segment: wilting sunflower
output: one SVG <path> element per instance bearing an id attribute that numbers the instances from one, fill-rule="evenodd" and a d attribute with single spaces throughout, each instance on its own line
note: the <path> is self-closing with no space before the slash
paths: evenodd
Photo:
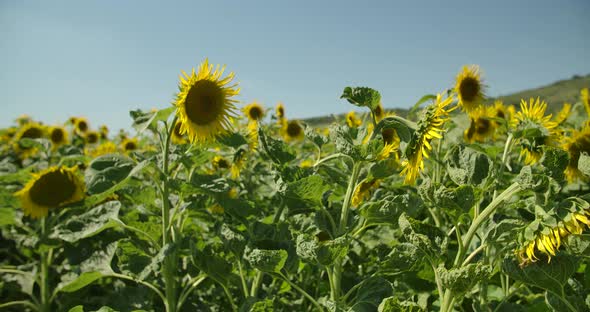
<path id="1" fill-rule="evenodd" d="M 60 126 L 54 126 L 49 129 L 49 138 L 53 145 L 54 150 L 55 149 L 62 145 L 67 143 L 68 139 L 68 134 L 65 128 Z"/>
<path id="2" fill-rule="evenodd" d="M 458 96 L 458 101 L 463 110 L 470 114 L 483 104 L 485 97 L 484 91 L 485 87 L 482 82 L 478 66 L 476 64 L 471 66 L 464 66 L 456 78 L 455 91 Z"/>
<path id="3" fill-rule="evenodd" d="M 87 119 L 82 117 L 79 117 L 75 119 L 75 131 L 80 135 L 82 135 L 86 133 L 89 129 L 89 127 Z"/>
<path id="4" fill-rule="evenodd" d="M 580 98 L 585 108 L 589 118 L 590 118 L 590 92 L 588 88 L 583 88 L 580 93 Z"/>
<path id="5" fill-rule="evenodd" d="M 396 162 L 399 162 L 399 155 L 400 139 L 398 135 L 396 130 L 392 128 L 384 128 L 381 132 L 384 143 L 384 146 L 377 158 L 379 160 L 387 159 L 394 154 Z"/>
<path id="6" fill-rule="evenodd" d="M 239 178 L 241 170 L 242 170 L 245 164 L 247 151 L 243 149 L 239 149 L 234 155 L 234 156 L 230 171 L 231 172 L 231 176 L 233 180 L 237 180 Z"/>
<path id="7" fill-rule="evenodd" d="M 99 140 L 100 135 L 98 132 L 94 131 L 88 131 L 85 135 L 85 139 L 86 143 L 90 144 L 94 144 L 98 142 Z"/>
<path id="8" fill-rule="evenodd" d="M 565 173 L 568 181 L 573 182 L 577 179 L 583 176 L 578 168 L 578 164 L 581 153 L 584 152 L 590 154 L 590 125 L 586 125 L 581 131 L 574 130 L 574 131 L 571 137 L 567 138 L 563 147 L 568 153 L 570 157 L 568 165 L 566 168 Z"/>
<path id="9" fill-rule="evenodd" d="M 519 258 L 521 266 L 540 260 L 534 252 L 540 252 L 546 256 L 549 263 L 552 256 L 555 256 L 563 241 L 571 234 L 580 235 L 586 227 L 590 227 L 590 210 L 578 210 L 580 211 L 568 213 L 564 219 L 558 222 L 557 226 L 550 228 L 548 227 L 543 229 L 534 239 L 530 241 L 522 248 L 516 251 L 517 257 Z"/>
<path id="10" fill-rule="evenodd" d="M 359 127 L 362 123 L 362 120 L 359 119 L 354 111 L 351 111 L 346 114 L 346 121 L 347 125 L 351 128 L 355 128 Z"/>
<path id="11" fill-rule="evenodd" d="M 186 136 L 181 133 L 181 126 L 182 126 L 181 122 L 177 121 L 172 132 L 171 139 L 172 143 L 179 145 L 186 144 L 187 142 Z"/>
<path id="12" fill-rule="evenodd" d="M 183 76 L 180 76 L 179 91 L 176 97 L 174 104 L 177 108 L 177 114 L 181 124 L 180 133 L 187 134 L 191 142 L 202 142 L 207 141 L 222 133 L 226 132 L 231 126 L 230 120 L 235 114 L 237 100 L 233 99 L 241 91 L 237 87 L 237 83 L 231 84 L 234 77 L 234 72 L 229 73 L 225 78 L 221 77 L 226 67 L 223 67 L 210 65 L 206 58 L 205 61 L 199 66 L 197 74 L 193 68 L 191 75 L 189 75 L 183 71 Z"/>
<path id="13" fill-rule="evenodd" d="M 470 117 L 471 122 L 469 128 L 464 131 L 464 138 L 467 142 L 471 143 L 475 141 L 478 142 L 485 142 L 489 138 L 493 136 L 497 127 L 497 123 L 492 120 L 494 116 L 494 107 L 486 106 L 481 106 L 474 111 L 473 111 Z"/>
<path id="14" fill-rule="evenodd" d="M 385 116 L 385 112 L 383 107 L 381 103 L 379 103 L 377 107 L 373 110 L 373 112 L 376 122 L 378 122 L 382 120 Z"/>
<path id="15" fill-rule="evenodd" d="M 121 149 L 125 152 L 130 152 L 135 150 L 138 149 L 138 140 L 135 138 L 125 138 L 121 143 Z"/>
<path id="16" fill-rule="evenodd" d="M 427 108 L 423 117 L 417 124 L 418 128 L 414 137 L 408 145 L 405 154 L 407 159 L 402 162 L 402 170 L 399 175 L 405 176 L 404 183 L 410 185 L 414 184 L 418 176 L 420 171 L 424 169 L 424 159 L 429 157 L 428 152 L 433 149 L 430 143 L 434 138 L 442 138 L 443 127 L 445 122 L 449 119 L 448 114 L 457 107 L 447 108 L 452 102 L 454 97 L 448 97 L 443 100 L 442 95 L 438 94 L 434 103 Z"/>
<path id="17" fill-rule="evenodd" d="M 41 125 L 37 123 L 28 123 L 20 128 L 14 137 L 14 142 L 13 146 L 15 151 L 19 154 L 21 158 L 27 158 L 33 155 L 37 152 L 37 147 L 26 147 L 22 146 L 19 142 L 20 140 L 25 138 L 34 139 L 42 138 L 45 134 L 45 128 Z"/>
<path id="18" fill-rule="evenodd" d="M 293 120 L 289 121 L 285 121 L 281 130 L 282 133 L 284 138 L 286 142 L 297 141 L 303 139 L 304 135 L 304 131 L 302 125 L 296 120 Z"/>
<path id="19" fill-rule="evenodd" d="M 380 179 L 368 178 L 370 179 L 365 179 L 360 183 L 356 186 L 351 200 L 352 206 L 357 207 L 365 200 L 370 196 L 372 190 L 378 187 L 380 183 Z"/>
<path id="20" fill-rule="evenodd" d="M 25 215 L 29 215 L 33 218 L 37 218 L 46 216 L 49 210 L 61 207 L 68 204 L 82 200 L 84 198 L 85 186 L 83 179 L 77 175 L 77 168 L 52 167 L 34 175 L 32 179 L 19 191 L 14 194 L 20 199 Z"/>
<path id="21" fill-rule="evenodd" d="M 248 119 L 248 127 L 249 145 L 251 149 L 256 149 L 258 145 L 258 125 L 260 121 L 264 116 L 265 112 L 263 106 L 256 102 L 252 102 L 251 104 L 246 105 L 243 109 L 244 113 Z"/>
<path id="22" fill-rule="evenodd" d="M 564 103 L 561 110 L 557 113 L 554 119 L 554 121 L 557 125 L 558 126 L 564 123 L 569 117 L 571 110 L 571 104 L 567 103 Z"/>
<path id="23" fill-rule="evenodd" d="M 531 98 L 528 103 L 524 100 L 521 100 L 521 110 L 515 115 L 514 119 L 517 130 L 537 128 L 541 134 L 537 135 L 530 135 L 520 140 L 522 148 L 521 154 L 524 158 L 524 163 L 530 165 L 539 161 L 543 154 L 542 146 L 552 144 L 552 142 L 556 133 L 555 129 L 558 125 L 553 121 L 551 121 L 551 114 L 545 116 L 545 112 L 547 107 L 546 103 L 538 98 L 536 100 Z"/>

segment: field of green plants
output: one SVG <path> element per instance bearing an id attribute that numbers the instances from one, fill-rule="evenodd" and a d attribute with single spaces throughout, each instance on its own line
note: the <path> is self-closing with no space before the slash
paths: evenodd
<path id="1" fill-rule="evenodd" d="M 444 85 L 419 99 L 404 118 L 384 108 L 379 91 L 367 87 L 349 86 L 333 98 L 351 112 L 328 127 L 312 127 L 289 117 L 289 106 L 237 102 L 240 89 L 233 74 L 204 60 L 196 69 L 181 74 L 177 93 L 170 106 L 159 110 L 137 110 L 129 112 L 134 130 L 114 132 L 97 122 L 78 116 L 64 116 L 63 124 L 47 125 L 26 115 L 17 118 L 12 126 L 0 130 L 0 311 L 168 311 L 590 311 L 590 128 L 589 89 L 582 89 L 576 103 L 563 103 L 560 112 L 548 115 L 544 98 L 526 98 L 517 103 L 486 104 L 486 87 L 477 65 L 460 68 L 453 85 Z"/>

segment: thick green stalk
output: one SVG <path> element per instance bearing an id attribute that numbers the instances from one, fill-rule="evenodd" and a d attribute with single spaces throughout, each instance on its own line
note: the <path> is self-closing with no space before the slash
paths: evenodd
<path id="1" fill-rule="evenodd" d="M 40 303 L 40 312 L 51 312 L 51 304 L 49 286 L 49 267 L 51 259 L 50 258 L 50 250 L 45 250 L 41 252 L 41 267 L 40 271 L 41 277 L 40 290 L 41 294 Z M 44 240 L 47 234 L 47 220 L 48 216 L 42 218 L 41 223 L 41 239 Z"/>
<path id="2" fill-rule="evenodd" d="M 360 172 L 362 162 L 355 162 L 352 171 L 348 186 L 343 203 L 341 212 L 341 216 L 339 226 L 337 233 L 338 236 L 345 234 L 347 230 L 348 212 L 350 205 L 351 200 Z M 339 299 L 341 290 L 341 278 L 342 270 L 343 258 L 339 258 L 334 262 L 333 277 L 333 285 L 334 289 L 331 291 L 332 299 L 337 303 Z"/>
<path id="3" fill-rule="evenodd" d="M 168 129 L 164 145 L 162 171 L 164 173 L 162 191 L 162 247 L 172 242 L 169 229 L 170 221 L 169 182 L 168 184 L 169 164 L 169 153 L 171 136 L 177 119 L 176 116 Z M 162 269 L 162 274 L 164 278 L 165 288 L 166 304 L 168 312 L 175 312 L 177 305 L 177 297 L 176 293 L 177 287 L 177 283 L 175 274 L 176 268 L 176 253 L 174 252 L 164 258 Z"/>

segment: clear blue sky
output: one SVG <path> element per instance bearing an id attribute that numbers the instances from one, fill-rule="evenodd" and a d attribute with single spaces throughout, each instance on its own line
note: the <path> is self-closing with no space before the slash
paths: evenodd
<path id="1" fill-rule="evenodd" d="M 440 91 L 452 85 L 455 75 L 463 64 L 479 64 L 483 69 L 489 95 L 494 96 L 546 84 L 578 74 L 590 74 L 590 0 L 465 1 L 188 1 L 184 2 L 142 1 L 34 1 L 0 0 L 0 127 L 9 125 L 18 114 L 27 113 L 47 123 L 63 122 L 71 115 L 86 115 L 94 127 L 104 123 L 113 128 L 129 128 L 131 120 L 127 111 L 137 108 L 167 107 L 174 98 L 180 71 L 195 67 L 207 56 L 211 62 L 226 64 L 228 70 L 234 71 L 242 89 L 239 99 L 245 104 L 255 99 L 268 106 L 284 101 L 289 119 L 344 112 L 354 108 L 338 97 L 346 85 L 369 86 L 381 91 L 385 107 L 408 107 L 424 94 Z"/>

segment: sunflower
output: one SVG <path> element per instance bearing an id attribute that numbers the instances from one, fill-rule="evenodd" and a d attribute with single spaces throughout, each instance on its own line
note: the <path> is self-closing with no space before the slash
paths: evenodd
<path id="1" fill-rule="evenodd" d="M 14 137 L 15 141 L 13 145 L 15 151 L 23 158 L 27 158 L 33 155 L 37 152 L 37 147 L 23 147 L 19 142 L 20 140 L 25 138 L 34 139 L 42 138 L 45 134 L 45 128 L 41 125 L 37 123 L 28 123 L 20 128 Z"/>
<path id="2" fill-rule="evenodd" d="M 91 148 L 89 147 L 85 148 L 85 154 L 90 156 L 94 158 L 104 155 L 109 154 L 113 154 L 117 152 L 117 147 L 114 143 L 110 141 L 107 141 L 95 147 Z"/>
<path id="3" fill-rule="evenodd" d="M 93 144 L 97 143 L 100 137 L 100 135 L 98 132 L 94 131 L 88 131 L 85 135 L 85 139 L 88 144 Z"/>
<path id="4" fill-rule="evenodd" d="M 396 162 L 399 162 L 399 155 L 400 139 L 398 134 L 396 130 L 392 128 L 384 128 L 381 132 L 384 143 L 384 146 L 381 152 L 377 158 L 379 160 L 387 159 L 393 154 L 395 157 Z"/>
<path id="5" fill-rule="evenodd" d="M 242 170 L 245 164 L 246 158 L 246 150 L 242 149 L 240 149 L 234 154 L 234 158 L 230 169 L 232 180 L 236 180 L 239 178 L 241 170 Z"/>
<path id="6" fill-rule="evenodd" d="M 137 149 L 138 147 L 138 142 L 136 138 L 125 138 L 121 143 L 121 149 L 126 152 L 130 152 Z"/>
<path id="7" fill-rule="evenodd" d="M 279 120 L 279 121 L 284 118 L 285 118 L 285 111 L 284 106 L 282 102 L 279 102 L 276 107 L 276 115 Z"/>
<path id="8" fill-rule="evenodd" d="M 224 158 L 221 156 L 217 155 L 213 158 L 212 162 L 213 168 L 216 170 L 224 169 L 228 169 L 230 166 L 229 162 Z"/>
<path id="9" fill-rule="evenodd" d="M 494 107 L 486 106 L 481 106 L 474 111 L 473 111 L 470 117 L 471 120 L 469 128 L 464 131 L 464 138 L 467 142 L 471 143 L 476 142 L 485 142 L 488 138 L 493 136 L 498 125 L 498 124 L 491 119 L 496 114 Z"/>
<path id="10" fill-rule="evenodd" d="M 346 114 L 346 121 L 347 125 L 351 128 L 355 128 L 360 126 L 362 123 L 362 121 L 358 118 L 357 117 L 355 112 L 353 111 L 351 111 Z"/>
<path id="11" fill-rule="evenodd" d="M 590 154 L 590 125 L 586 125 L 581 131 L 574 130 L 574 131 L 571 137 L 567 138 L 563 146 L 563 147 L 568 153 L 570 157 L 568 165 L 566 168 L 565 173 L 568 181 L 573 182 L 578 178 L 583 176 L 578 168 L 578 164 L 581 153 L 584 152 Z"/>
<path id="12" fill-rule="evenodd" d="M 82 200 L 84 198 L 85 186 L 83 179 L 77 175 L 77 168 L 52 167 L 37 174 L 33 174 L 33 178 L 19 191 L 13 195 L 19 198 L 25 215 L 29 215 L 33 218 L 37 218 L 46 216 L 49 210 L 61 207 L 68 204 Z"/>
<path id="13" fill-rule="evenodd" d="M 193 68 L 191 75 L 189 75 L 183 71 L 183 76 L 180 76 L 179 91 L 176 97 L 174 104 L 177 108 L 177 114 L 181 123 L 180 134 L 187 134 L 191 142 L 205 142 L 227 131 L 231 126 L 230 120 L 235 114 L 237 100 L 233 99 L 241 91 L 237 87 L 237 83 L 231 84 L 234 77 L 234 72 L 229 73 L 225 78 L 221 77 L 226 67 L 223 67 L 210 65 L 206 58 L 205 61 L 199 66 L 197 74 Z"/>
<path id="14" fill-rule="evenodd" d="M 304 135 L 304 131 L 302 125 L 296 120 L 286 121 L 286 119 L 281 130 L 282 133 L 284 138 L 287 142 L 295 141 L 303 139 Z"/>
<path id="15" fill-rule="evenodd" d="M 590 119 L 590 92 L 588 88 L 583 88 L 580 92 L 580 99 L 584 106 L 586 110 L 588 116 Z"/>
<path id="16" fill-rule="evenodd" d="M 51 142 L 52 142 L 54 149 L 62 145 L 67 143 L 68 139 L 68 134 L 65 128 L 60 126 L 54 126 L 49 129 L 49 137 Z"/>
<path id="17" fill-rule="evenodd" d="M 567 103 L 564 103 L 561 110 L 557 113 L 554 119 L 554 121 L 558 126 L 562 124 L 568 119 L 571 112 L 571 104 Z"/>
<path id="18" fill-rule="evenodd" d="M 428 152 L 433 149 L 430 143 L 434 138 L 442 138 L 443 126 L 445 122 L 449 119 L 448 114 L 457 107 L 447 108 L 452 102 L 454 97 L 448 97 L 443 100 L 442 95 L 438 94 L 433 104 L 428 107 L 422 119 L 418 121 L 418 128 L 413 138 L 407 147 L 405 152 L 407 159 L 402 162 L 402 170 L 399 175 L 405 176 L 404 183 L 410 185 L 414 184 L 418 176 L 420 171 L 424 169 L 424 159 L 429 157 Z"/>
<path id="19" fill-rule="evenodd" d="M 551 144 L 556 134 L 557 123 L 551 120 L 552 115 L 550 114 L 545 116 L 545 113 L 547 106 L 546 102 L 531 98 L 528 103 L 524 100 L 521 100 L 521 110 L 514 116 L 514 120 L 517 130 L 521 130 L 534 128 L 538 129 L 541 134 L 540 135 L 528 136 L 521 140 L 521 147 L 522 145 L 521 155 L 524 159 L 525 164 L 530 165 L 539 161 L 543 154 L 542 146 Z"/>
<path id="20" fill-rule="evenodd" d="M 535 253 L 537 251 L 543 254 L 547 257 L 548 262 L 550 262 L 552 256 L 555 256 L 563 241 L 571 234 L 578 235 L 582 233 L 586 227 L 590 227 L 590 210 L 586 209 L 583 209 L 576 212 L 569 212 L 564 219 L 559 221 L 556 226 L 550 228 L 548 227 L 544 228 L 541 232 L 537 234 L 535 238 L 526 243 L 524 247 L 516 251 L 517 256 L 519 259 L 522 267 L 523 266 L 539 260 Z"/>
<path id="21" fill-rule="evenodd" d="M 109 131 L 108 127 L 105 125 L 101 125 L 99 128 L 100 136 L 101 134 L 101 139 L 105 140 L 108 139 L 108 135 Z"/>
<path id="22" fill-rule="evenodd" d="M 476 64 L 471 66 L 464 66 L 456 78 L 455 91 L 458 96 L 458 101 L 463 110 L 470 114 L 478 108 L 482 104 L 485 99 L 484 91 L 485 87 L 482 83 L 482 80 L 480 75 L 479 68 Z"/>
<path id="23" fill-rule="evenodd" d="M 380 179 L 369 178 L 371 179 L 365 179 L 355 187 L 351 201 L 353 206 L 358 207 L 362 202 L 368 198 L 370 194 L 372 189 L 374 189 L 378 187 L 380 183 Z"/>
<path id="24" fill-rule="evenodd" d="M 385 112 L 383 107 L 381 103 L 379 103 L 377 107 L 373 110 L 373 114 L 376 121 L 377 122 L 381 121 L 385 116 Z"/>
<path id="25" fill-rule="evenodd" d="M 256 149 L 258 145 L 258 125 L 260 121 L 264 116 L 265 112 L 263 106 L 256 102 L 252 102 L 243 108 L 244 113 L 248 119 L 248 134 L 250 141 L 250 149 Z"/>
<path id="26" fill-rule="evenodd" d="M 171 141 L 175 144 L 180 145 L 185 144 L 187 143 L 186 136 L 181 133 L 181 129 L 182 123 L 178 121 L 175 124 L 173 131 L 172 130 Z"/>
<path id="27" fill-rule="evenodd" d="M 17 117 L 16 121 L 19 126 L 22 126 L 33 122 L 32 118 L 29 115 L 23 114 L 18 117 Z"/>
<path id="28" fill-rule="evenodd" d="M 75 119 L 75 129 L 77 133 L 81 135 L 87 132 L 89 129 L 88 121 L 85 119 L 87 118 L 79 117 Z"/>

